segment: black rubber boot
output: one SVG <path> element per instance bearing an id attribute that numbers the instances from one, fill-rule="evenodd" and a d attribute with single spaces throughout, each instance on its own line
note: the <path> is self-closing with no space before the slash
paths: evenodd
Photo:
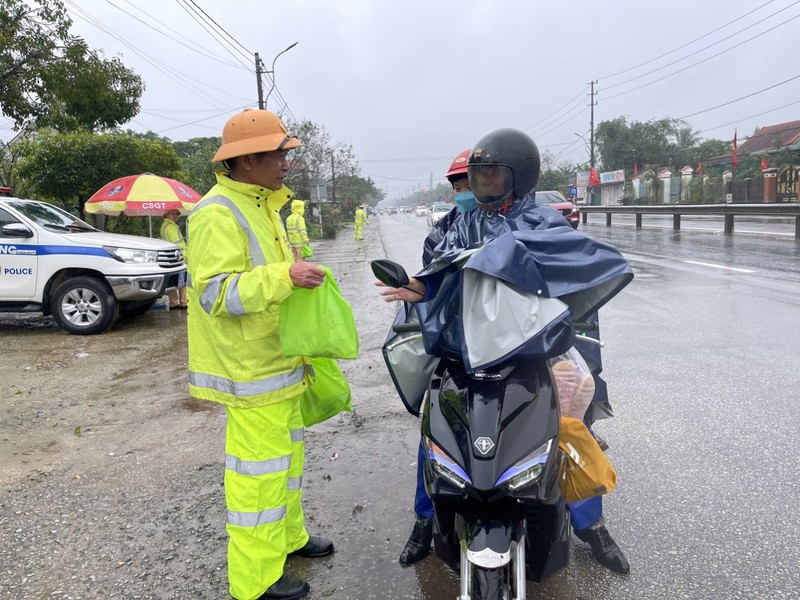
<path id="1" fill-rule="evenodd" d="M 401 565 L 407 566 L 413 564 L 422 560 L 429 554 L 433 535 L 433 523 L 431 518 L 425 518 L 417 516 L 412 532 L 400 556 L 399 561 Z"/>
<path id="2" fill-rule="evenodd" d="M 290 575 L 284 574 L 261 595 L 258 600 L 296 600 L 303 597 L 309 592 L 310 588 L 309 584 L 303 580 Z"/>
<path id="3" fill-rule="evenodd" d="M 590 545 L 594 557 L 603 566 L 616 573 L 625 574 L 629 573 L 630 565 L 604 525 L 600 523 L 585 529 L 574 531 L 577 537 Z"/>

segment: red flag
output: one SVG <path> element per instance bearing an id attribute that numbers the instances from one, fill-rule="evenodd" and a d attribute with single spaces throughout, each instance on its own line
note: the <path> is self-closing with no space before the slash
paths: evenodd
<path id="1" fill-rule="evenodd" d="M 737 133 L 736 128 L 733 139 L 732 167 L 735 171 L 738 167 L 737 150 Z"/>
<path id="2" fill-rule="evenodd" d="M 591 167 L 590 172 L 589 181 L 590 185 L 597 186 L 601 185 L 600 184 L 600 180 L 597 172 L 594 167 Z"/>
<path id="3" fill-rule="evenodd" d="M 702 163 L 698 163 L 697 174 L 699 175 L 697 176 L 702 175 Z"/>
<path id="4" fill-rule="evenodd" d="M 766 170 L 768 167 L 768 165 L 767 160 L 765 156 L 762 156 L 761 159 L 761 168 L 762 170 Z"/>
<path id="5" fill-rule="evenodd" d="M 634 178 L 637 177 L 638 177 L 638 166 L 636 163 L 634 166 L 633 174 Z"/>

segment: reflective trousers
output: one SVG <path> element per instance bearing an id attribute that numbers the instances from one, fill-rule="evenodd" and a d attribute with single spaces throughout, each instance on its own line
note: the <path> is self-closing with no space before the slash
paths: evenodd
<path id="1" fill-rule="evenodd" d="M 359 240 L 363 239 L 363 224 L 359 223 L 356 223 L 354 229 L 354 239 Z"/>
<path id="2" fill-rule="evenodd" d="M 303 547 L 308 540 L 301 503 L 304 453 L 304 433 L 298 395 L 287 400 L 257 408 L 239 408 L 227 407 L 226 450 L 224 483 L 227 509 L 228 555 L 228 573 L 230 593 L 236 600 L 254 600 L 282 576 L 287 554 Z"/>
<path id="3" fill-rule="evenodd" d="M 571 517 L 571 523 L 574 530 L 584 529 L 596 523 L 602 516 L 602 496 L 596 496 L 591 498 L 567 504 Z M 425 489 L 424 474 L 424 445 L 421 440 L 418 453 L 417 480 L 414 507 L 415 512 L 419 517 L 430 518 L 434 517 L 434 506 Z"/>

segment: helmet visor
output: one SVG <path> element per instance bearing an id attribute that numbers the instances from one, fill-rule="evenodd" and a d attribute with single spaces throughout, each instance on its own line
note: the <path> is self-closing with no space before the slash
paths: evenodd
<path id="1" fill-rule="evenodd" d="M 504 201 L 513 190 L 513 173 L 510 167 L 503 165 L 484 165 L 478 164 L 469 166 L 468 171 L 469 184 L 478 202 L 482 204 L 491 204 Z"/>

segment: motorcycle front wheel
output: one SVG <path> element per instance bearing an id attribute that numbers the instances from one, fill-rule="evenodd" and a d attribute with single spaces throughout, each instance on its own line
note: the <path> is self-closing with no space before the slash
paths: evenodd
<path id="1" fill-rule="evenodd" d="M 510 570 L 508 566 L 495 569 L 489 569 L 473 566 L 472 579 L 472 600 L 512 600 Z"/>

